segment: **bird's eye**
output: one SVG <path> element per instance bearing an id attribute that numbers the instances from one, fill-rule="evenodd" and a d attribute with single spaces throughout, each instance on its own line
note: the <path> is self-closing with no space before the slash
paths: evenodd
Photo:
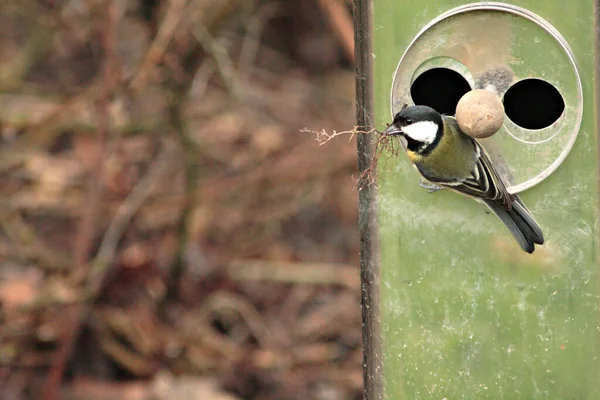
<path id="1" fill-rule="evenodd" d="M 405 120 L 405 124 L 408 125 L 412 124 L 413 122 L 413 120 L 409 118 Z"/>

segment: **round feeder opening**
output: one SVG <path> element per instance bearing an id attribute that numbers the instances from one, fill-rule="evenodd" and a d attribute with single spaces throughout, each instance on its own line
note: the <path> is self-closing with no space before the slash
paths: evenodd
<path id="1" fill-rule="evenodd" d="M 414 81 L 411 86 L 410 91 L 413 102 L 417 105 L 425 105 L 430 107 L 443 114 L 454 115 L 456 111 L 456 106 L 463 95 L 471 90 L 471 87 L 467 80 L 459 73 L 451 69 L 445 68 L 432 68 L 419 75 Z"/>
<path id="2" fill-rule="evenodd" d="M 553 26 L 531 11 L 509 4 L 494 2 L 481 2 L 462 5 L 434 18 L 418 32 L 400 58 L 393 79 L 390 102 L 390 113 L 392 117 L 406 104 L 426 104 L 443 113 L 454 115 L 460 98 L 471 89 L 493 89 L 502 100 L 505 110 L 501 128 L 493 136 L 481 140 L 511 193 L 518 193 L 535 185 L 545 179 L 559 167 L 571 150 L 579 132 L 582 120 L 584 99 L 581 80 L 574 56 L 568 43 Z M 544 51 L 532 51 L 532 38 L 536 38 L 535 48 Z"/>
<path id="3" fill-rule="evenodd" d="M 556 122 L 561 116 L 565 109 L 565 103 L 563 98 L 555 86 L 541 79 L 532 78 L 519 81 L 509 88 L 505 94 L 503 101 L 505 109 L 505 113 L 512 122 L 520 127 L 531 130 L 537 130 L 547 128 Z"/>

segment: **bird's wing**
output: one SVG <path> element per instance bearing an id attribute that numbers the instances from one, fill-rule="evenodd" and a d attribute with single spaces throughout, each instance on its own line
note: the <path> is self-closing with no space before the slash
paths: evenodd
<path id="1" fill-rule="evenodd" d="M 473 169 L 470 176 L 458 179 L 442 179 L 432 175 L 424 168 L 417 165 L 417 167 L 423 176 L 430 181 L 455 191 L 484 200 L 499 201 L 506 209 L 510 209 L 514 198 L 506 189 L 504 184 L 484 149 L 477 141 L 473 140 L 477 154 Z"/>

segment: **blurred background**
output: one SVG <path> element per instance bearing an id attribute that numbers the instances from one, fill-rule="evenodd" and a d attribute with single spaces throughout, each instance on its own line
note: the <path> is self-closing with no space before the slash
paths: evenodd
<path id="1" fill-rule="evenodd" d="M 348 130 L 355 125 L 351 3 L 343 0 L 1 0 L 0 11 L 0 399 L 95 399 L 330 400 L 362 398 L 359 240 L 357 229 L 356 143 L 344 134 L 320 146 L 313 133 L 300 130 Z"/>

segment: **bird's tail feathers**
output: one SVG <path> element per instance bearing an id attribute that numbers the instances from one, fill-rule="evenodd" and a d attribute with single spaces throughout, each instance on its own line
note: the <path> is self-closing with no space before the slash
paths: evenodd
<path id="1" fill-rule="evenodd" d="M 507 210 L 503 205 L 496 201 L 489 200 L 485 200 L 486 205 L 493 211 L 506 226 L 515 238 L 523 250 L 529 253 L 533 253 L 535 244 L 544 244 L 544 238 L 541 229 L 529 211 L 518 196 L 513 196 L 514 200 L 511 205 L 511 209 Z"/>

